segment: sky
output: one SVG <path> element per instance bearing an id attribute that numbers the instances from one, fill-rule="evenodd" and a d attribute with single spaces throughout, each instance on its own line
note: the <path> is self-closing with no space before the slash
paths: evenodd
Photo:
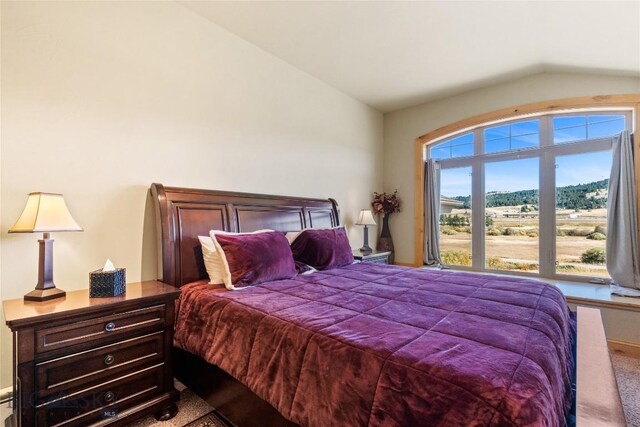
<path id="1" fill-rule="evenodd" d="M 537 189 L 539 185 L 539 158 L 530 158 L 503 162 L 487 163 L 485 169 L 485 186 L 486 192 L 499 191 L 513 191 Z M 570 185 L 584 184 L 609 178 L 611 163 L 611 151 L 565 156 L 556 157 L 556 186 L 560 187 Z M 471 167 L 448 169 L 441 169 L 441 194 L 448 197 L 467 196 L 471 195 Z"/>
<path id="2" fill-rule="evenodd" d="M 562 115 L 553 118 L 553 136 L 555 144 L 599 138 L 616 135 L 625 128 L 624 115 L 606 114 L 572 115 Z M 539 189 L 539 158 L 531 158 L 503 162 L 485 163 L 485 192 L 499 191 L 506 192 Z M 611 163 L 611 152 L 607 151 L 568 156 L 560 156 L 556 158 L 556 187 L 571 185 L 584 184 L 609 178 Z M 539 146 L 539 119 L 524 121 L 517 121 L 483 129 L 486 152 L 507 151 Z M 471 195 L 471 167 L 462 168 L 441 170 L 441 194 L 449 197 Z M 473 155 L 474 137 L 472 132 L 446 140 L 430 149 L 430 156 L 436 158 L 460 157 Z"/>

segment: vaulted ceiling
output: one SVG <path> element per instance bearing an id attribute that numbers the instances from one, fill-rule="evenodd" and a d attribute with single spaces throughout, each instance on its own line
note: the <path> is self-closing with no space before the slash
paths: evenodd
<path id="1" fill-rule="evenodd" d="M 349 95 L 383 112 L 389 112 L 487 85 L 546 71 L 567 71 L 640 77 L 640 1 L 478 1 L 378 2 L 265 2 L 185 1 L 181 4 L 240 37 Z"/>

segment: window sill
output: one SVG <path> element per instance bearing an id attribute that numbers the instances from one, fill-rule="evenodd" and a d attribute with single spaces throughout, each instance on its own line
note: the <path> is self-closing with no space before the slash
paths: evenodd
<path id="1" fill-rule="evenodd" d="M 568 302 L 574 304 L 613 308 L 636 311 L 640 311 L 640 298 L 619 296 L 620 295 L 612 295 L 608 285 L 600 285 L 588 283 L 575 282 L 547 279 L 540 279 L 540 280 L 553 284 L 559 288 L 566 297 Z"/>
<path id="2" fill-rule="evenodd" d="M 554 285 L 560 289 L 565 296 L 568 302 L 573 304 L 598 307 L 613 308 L 635 311 L 640 311 L 640 298 L 628 297 L 612 295 L 608 285 L 602 285 L 583 282 L 577 282 L 566 280 L 542 278 L 529 275 L 511 275 L 502 273 L 499 275 L 510 277 L 522 278 L 524 277 L 542 281 Z M 448 268 L 447 271 L 452 271 L 471 272 L 475 274 L 494 274 L 496 273 L 479 272 L 468 269 L 452 269 Z M 425 266 L 422 268 L 436 268 L 438 267 Z"/>

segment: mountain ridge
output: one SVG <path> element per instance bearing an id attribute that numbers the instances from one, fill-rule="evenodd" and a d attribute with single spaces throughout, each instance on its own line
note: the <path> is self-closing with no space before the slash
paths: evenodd
<path id="1" fill-rule="evenodd" d="M 606 207 L 607 197 L 599 192 L 608 189 L 608 179 L 605 179 L 584 184 L 571 185 L 557 188 L 556 199 L 556 207 L 566 209 L 594 209 Z M 538 206 L 538 190 L 521 190 L 512 192 L 490 192 L 485 195 L 486 207 L 497 207 L 508 206 L 529 205 Z M 463 208 L 470 209 L 470 196 L 456 196 L 451 198 L 463 202 Z"/>

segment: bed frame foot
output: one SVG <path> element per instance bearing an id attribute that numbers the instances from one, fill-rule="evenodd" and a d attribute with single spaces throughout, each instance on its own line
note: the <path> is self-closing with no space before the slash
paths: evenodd
<path id="1" fill-rule="evenodd" d="M 157 412 L 156 411 L 155 417 L 157 421 L 166 421 L 174 417 L 178 412 L 178 408 L 176 404 L 174 403 L 173 403 L 168 406 L 161 409 Z"/>

